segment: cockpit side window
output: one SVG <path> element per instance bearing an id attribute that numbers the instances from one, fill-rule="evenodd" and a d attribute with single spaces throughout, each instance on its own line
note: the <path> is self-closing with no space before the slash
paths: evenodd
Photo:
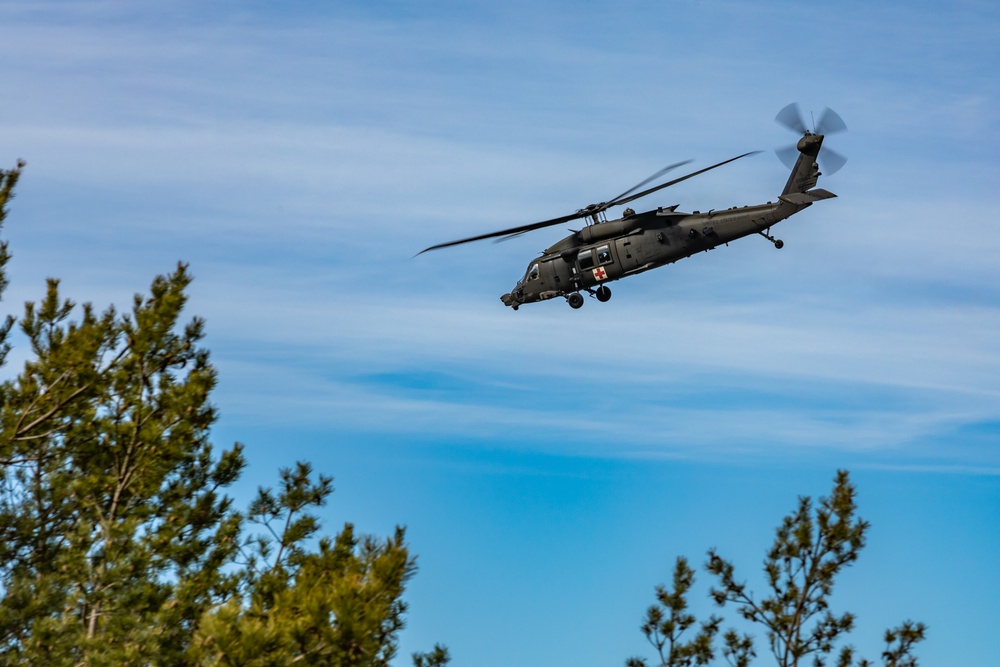
<path id="1" fill-rule="evenodd" d="M 578 261 L 581 269 L 586 270 L 592 268 L 594 265 L 594 261 L 593 254 L 591 249 L 582 250 L 578 255 Z"/>
<path id="2" fill-rule="evenodd" d="M 539 266 L 537 263 L 531 265 L 527 272 L 526 276 L 526 280 L 529 282 L 539 279 Z"/>

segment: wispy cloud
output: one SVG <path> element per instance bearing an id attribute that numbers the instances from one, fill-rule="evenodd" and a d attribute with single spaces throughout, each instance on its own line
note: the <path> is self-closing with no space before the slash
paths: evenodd
<path id="1" fill-rule="evenodd" d="M 933 84 L 913 89 L 887 75 L 914 71 L 904 58 L 883 60 L 865 77 L 870 55 L 928 34 L 932 21 L 892 8 L 897 34 L 863 28 L 850 52 L 817 54 L 815 79 L 788 90 L 789 55 L 779 39 L 762 45 L 718 40 L 709 54 L 699 47 L 717 17 L 731 10 L 782 35 L 800 22 L 783 4 L 761 9 L 677 2 L 664 17 L 688 31 L 641 23 L 606 42 L 577 38 L 606 19 L 600 11 L 573 18 L 546 6 L 463 5 L 437 14 L 402 8 L 385 15 L 356 8 L 266 21 L 251 13 L 201 15 L 191 7 L 129 21 L 111 20 L 125 10 L 119 3 L 88 3 L 84 14 L 60 21 L 56 2 L 45 9 L 6 10 L 12 22 L 0 53 L 23 55 L 28 67 L 4 74 L 23 99 L 0 113 L 31 169 L 17 204 L 25 219 L 13 298 L 29 295 L 42 274 L 60 273 L 77 299 L 121 301 L 179 258 L 195 262 L 192 309 L 207 318 L 226 373 L 225 400 L 246 416 L 256 403 L 284 404 L 303 419 L 356 424 L 357 429 L 475 435 L 477 428 L 525 436 L 551 429 L 600 443 L 626 432 L 631 442 L 814 442 L 847 449 L 866 443 L 891 447 L 997 415 L 994 280 L 1000 235 L 979 192 L 996 174 L 977 137 L 996 124 L 996 90 L 969 71 L 964 88 L 941 74 L 968 66 L 969 58 L 932 64 Z M 769 118 L 797 96 L 808 107 L 839 106 L 853 132 L 835 137 L 849 167 L 822 184 L 841 194 L 778 228 L 790 245 L 779 255 L 752 240 L 619 285 L 614 302 L 575 313 L 555 302 L 512 314 L 497 302 L 532 255 L 552 238 L 527 239 L 410 259 L 422 247 L 458 236 L 567 212 L 618 191 L 671 159 L 728 154 L 790 140 Z M 767 155 L 670 192 L 686 209 L 720 207 L 773 199 L 786 175 Z M 817 49 L 829 48 L 857 18 L 849 10 L 814 26 Z M 463 381 L 438 392 L 385 379 L 434 374 Z M 55 228 L 73 243 L 40 251 L 33 246 Z M 994 49 L 976 28 L 963 49 Z M 614 406 L 614 427 L 598 416 L 600 404 Z M 975 27 L 966 6 L 948 20 Z M 945 54 L 950 43 L 928 39 L 924 48 Z M 605 12 L 641 16 L 645 10 L 632 5 Z"/>

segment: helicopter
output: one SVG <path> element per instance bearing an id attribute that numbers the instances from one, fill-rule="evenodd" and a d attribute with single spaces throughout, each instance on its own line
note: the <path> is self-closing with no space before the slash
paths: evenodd
<path id="1" fill-rule="evenodd" d="M 604 303 L 612 297 L 607 283 L 663 266 L 750 235 L 760 235 L 780 250 L 784 243 L 769 233 L 772 226 L 820 201 L 837 196 L 817 186 L 821 159 L 826 172 L 833 174 L 845 164 L 847 159 L 823 145 L 825 136 L 847 130 L 844 120 L 831 109 L 825 108 L 810 130 L 797 103 L 791 103 L 778 113 L 774 120 L 802 136 L 796 143 L 775 152 L 792 171 L 777 202 L 701 212 L 686 213 L 677 210 L 679 204 L 638 213 L 626 207 L 619 218 L 609 220 L 606 213 L 611 207 L 622 206 L 660 190 L 759 152 L 744 153 L 645 190 L 640 189 L 691 160 L 671 164 L 609 201 L 589 205 L 568 215 L 430 246 L 417 254 L 491 238 L 505 240 L 532 231 L 581 219 L 587 224 L 546 249 L 529 264 L 524 274 L 511 291 L 500 296 L 502 303 L 516 311 L 521 305 L 563 297 L 574 310 L 584 306 L 584 292 Z"/>

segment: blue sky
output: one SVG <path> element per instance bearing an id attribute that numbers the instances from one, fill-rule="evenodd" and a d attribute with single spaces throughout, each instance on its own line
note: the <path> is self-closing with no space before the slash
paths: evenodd
<path id="1" fill-rule="evenodd" d="M 244 441 L 252 465 L 235 493 L 243 502 L 280 467 L 305 458 L 337 481 L 324 517 L 331 532 L 347 519 L 375 534 L 405 523 L 422 568 L 407 595 L 412 607 L 402 653 L 447 643 L 457 665 L 620 665 L 629 655 L 649 655 L 638 627 L 655 585 L 667 580 L 677 554 L 699 562 L 713 545 L 733 558 L 752 584 L 775 527 L 800 495 L 824 496 L 838 467 L 850 469 L 860 489 L 860 513 L 872 523 L 868 549 L 838 587 L 834 605 L 860 615 L 853 643 L 870 659 L 879 656 L 883 629 L 911 617 L 931 626 L 919 653 L 925 664 L 988 664 L 996 659 L 989 633 L 1000 618 L 1000 340 L 1000 234 L 992 198 L 1000 178 L 1000 8 L 988 2 L 644 2 L 289 2 L 136 2 L 75 0 L 0 4 L 2 162 L 28 161 L 5 231 L 14 253 L 4 308 L 16 314 L 55 275 L 76 301 L 123 304 L 182 259 L 195 276 L 189 313 L 208 319 L 208 343 L 219 369 L 217 446 Z M 839 194 L 773 229 L 784 250 L 756 238 L 615 284 L 613 300 L 574 311 L 557 301 L 510 311 L 498 299 L 561 228 L 412 257 L 428 245 L 567 213 L 616 194 L 666 164 L 692 157 L 699 168 L 753 149 L 765 151 L 639 202 L 704 210 L 774 200 L 788 174 L 770 150 L 795 140 L 772 117 L 792 100 L 807 110 L 836 109 L 851 130 L 827 141 L 850 162 L 819 185 Z M 10 355 L 9 374 L 26 358 L 23 346 Z"/>

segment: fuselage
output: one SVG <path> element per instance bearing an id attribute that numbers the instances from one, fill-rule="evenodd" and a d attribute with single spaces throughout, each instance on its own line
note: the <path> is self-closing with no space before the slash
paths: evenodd
<path id="1" fill-rule="evenodd" d="M 511 306 L 544 300 L 587 289 L 665 265 L 749 235 L 761 232 L 808 205 L 778 202 L 718 211 L 683 213 L 672 207 L 637 213 L 621 219 L 593 224 L 563 239 L 546 250 L 529 265 L 523 277 L 511 292 L 501 297 L 505 304 Z"/>

